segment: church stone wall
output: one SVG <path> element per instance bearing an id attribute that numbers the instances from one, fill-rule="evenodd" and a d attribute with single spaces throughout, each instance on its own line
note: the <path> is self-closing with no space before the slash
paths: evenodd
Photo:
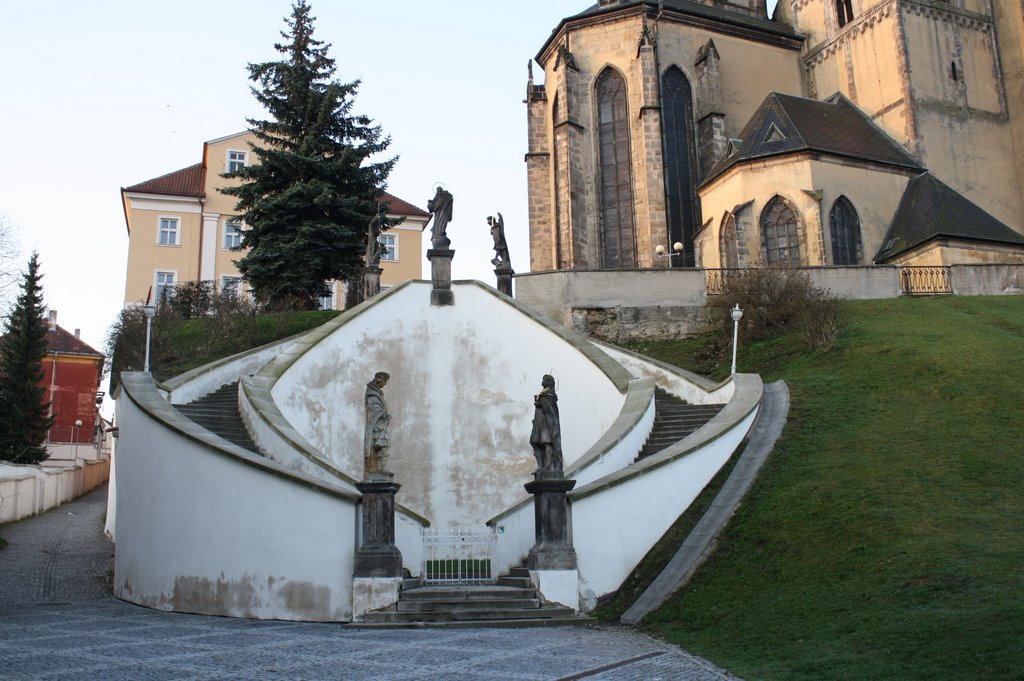
<path id="1" fill-rule="evenodd" d="M 794 204 L 800 216 L 801 265 L 809 266 L 831 265 L 832 261 L 828 216 L 835 201 L 844 195 L 855 208 L 861 223 L 861 235 L 864 264 L 870 264 L 872 256 L 878 251 L 911 175 L 900 171 L 871 170 L 863 165 L 833 160 L 813 160 L 805 156 L 744 166 L 742 172 L 732 171 L 702 191 L 702 201 L 706 216 L 712 218 L 712 224 L 700 234 L 704 268 L 723 267 L 718 246 L 725 217 L 741 205 L 751 213 L 750 226 L 742 232 L 740 247 L 749 254 L 743 265 L 763 264 L 761 259 L 760 216 L 767 203 L 777 194 Z"/>

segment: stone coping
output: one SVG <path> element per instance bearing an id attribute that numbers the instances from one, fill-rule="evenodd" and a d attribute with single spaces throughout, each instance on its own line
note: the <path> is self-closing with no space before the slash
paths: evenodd
<path id="1" fill-rule="evenodd" d="M 205 429 L 181 413 L 165 399 L 158 389 L 150 374 L 145 372 L 127 372 L 122 374 L 119 398 L 123 395 L 156 422 L 179 435 L 205 448 L 213 454 L 226 457 L 292 482 L 355 504 L 361 500 L 360 495 L 292 470 L 268 459 L 259 457 Z"/>
<path id="2" fill-rule="evenodd" d="M 330 474 L 354 486 L 359 482 L 330 463 L 320 454 L 319 450 L 305 439 L 291 424 L 280 411 L 271 394 L 272 380 L 266 376 L 241 377 L 240 389 L 252 407 L 255 414 L 294 450 L 313 464 L 321 468 Z M 396 502 L 397 511 L 428 528 L 432 524 L 424 517 Z"/>
<path id="3" fill-rule="evenodd" d="M 686 456 L 720 438 L 740 423 L 759 407 L 763 393 L 763 384 L 760 376 L 756 374 L 736 374 L 732 378 L 735 384 L 735 391 L 733 397 L 718 414 L 702 427 L 690 435 L 659 452 L 631 465 L 572 491 L 569 495 L 570 501 L 577 501 L 624 482 Z"/>
<path id="4" fill-rule="evenodd" d="M 591 341 L 566 328 L 492 287 L 476 280 L 452 281 L 453 290 L 457 287 L 475 286 L 493 296 L 502 303 L 509 305 L 533 321 L 547 329 L 586 357 L 604 373 L 620 392 L 626 393 L 630 380 L 635 378 L 621 365 L 593 346 Z M 258 375 L 272 378 L 274 383 L 300 358 L 328 336 L 358 316 L 409 286 L 431 286 L 430 281 L 410 280 L 369 299 L 302 336 L 287 350 L 276 357 L 261 369 Z"/>

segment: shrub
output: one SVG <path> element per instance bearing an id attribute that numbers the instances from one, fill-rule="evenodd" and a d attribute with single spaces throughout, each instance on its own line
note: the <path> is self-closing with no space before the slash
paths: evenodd
<path id="1" fill-rule="evenodd" d="M 728 352 L 732 338 L 732 321 L 728 311 L 738 303 L 743 312 L 741 331 L 745 339 L 754 341 L 774 338 L 792 331 L 799 332 L 810 349 L 827 352 L 834 346 L 842 327 L 840 300 L 827 291 L 813 286 L 807 273 L 795 268 L 747 268 L 730 272 L 713 308 L 709 305 L 709 327 L 720 341 L 713 350 L 723 356 Z"/>

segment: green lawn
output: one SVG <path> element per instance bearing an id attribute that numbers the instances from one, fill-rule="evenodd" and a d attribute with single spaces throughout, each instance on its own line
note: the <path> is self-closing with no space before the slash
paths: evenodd
<path id="1" fill-rule="evenodd" d="M 847 680 L 1024 679 L 1024 297 L 943 298 L 847 302 L 848 324 L 835 351 L 824 355 L 805 352 L 794 338 L 741 347 L 740 371 L 760 371 L 767 382 L 783 378 L 791 389 L 792 405 L 786 430 L 754 488 L 726 530 L 718 550 L 685 590 L 644 621 L 651 630 L 749 680 Z M 642 351 L 692 369 L 710 369 L 701 359 L 701 341 L 643 345 Z"/>

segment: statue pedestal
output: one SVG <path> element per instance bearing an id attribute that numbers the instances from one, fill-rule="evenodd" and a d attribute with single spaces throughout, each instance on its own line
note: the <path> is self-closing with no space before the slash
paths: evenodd
<path id="1" fill-rule="evenodd" d="M 532 582 L 540 592 L 545 601 L 557 603 L 579 610 L 578 588 L 579 584 L 576 555 L 568 535 L 568 505 L 567 494 L 575 485 L 577 481 L 560 478 L 547 478 L 542 471 L 535 480 L 525 485 L 526 490 L 534 496 L 536 544 L 529 551 L 527 564 Z"/>
<path id="2" fill-rule="evenodd" d="M 426 256 L 431 263 L 432 273 L 431 305 L 441 306 L 454 304 L 454 295 L 451 289 L 451 264 L 455 251 L 447 248 L 433 248 L 428 250 Z"/>
<path id="3" fill-rule="evenodd" d="M 513 297 L 512 278 L 513 280 L 514 271 L 509 267 L 498 266 L 494 271 L 497 279 L 497 289 L 501 292 L 510 297 Z"/>
<path id="4" fill-rule="evenodd" d="M 377 295 L 380 293 L 380 280 L 382 269 L 376 266 L 369 266 L 364 268 L 361 296 L 360 302 Z"/>
<path id="5" fill-rule="evenodd" d="M 395 545 L 395 496 L 400 487 L 385 474 L 376 479 L 367 479 L 355 484 L 362 496 L 362 544 L 355 552 L 354 577 L 361 578 L 402 578 L 402 555 Z"/>
<path id="6" fill-rule="evenodd" d="M 352 599 L 353 620 L 361 621 L 367 611 L 385 608 L 397 602 L 402 583 L 402 557 L 394 542 L 394 514 L 395 495 L 400 488 L 399 484 L 393 482 L 389 473 L 372 473 L 355 486 L 363 494 L 362 513 L 362 545 L 356 550 L 355 557 Z"/>

